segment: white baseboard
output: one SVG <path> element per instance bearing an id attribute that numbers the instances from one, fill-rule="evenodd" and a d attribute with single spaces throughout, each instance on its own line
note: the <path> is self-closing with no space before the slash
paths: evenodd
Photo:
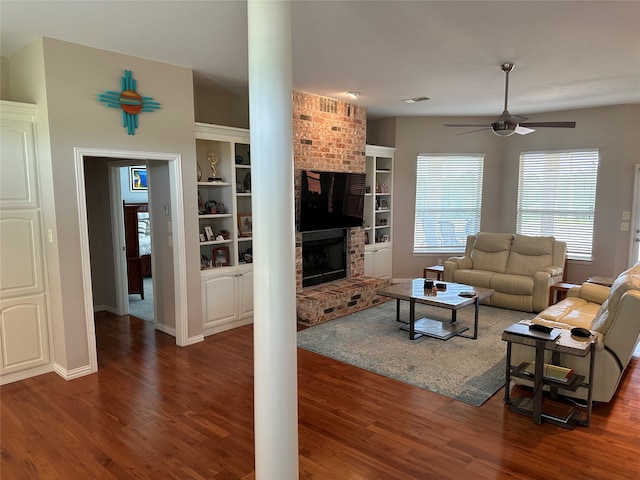
<path id="1" fill-rule="evenodd" d="M 93 308 L 94 313 L 105 311 L 112 314 L 117 315 L 119 315 L 116 308 L 113 307 L 108 305 L 94 305 Z"/>
<path id="2" fill-rule="evenodd" d="M 54 369 L 53 363 L 44 365 L 8 374 L 3 374 L 0 378 L 0 385 L 4 385 L 36 376 L 52 372 Z"/>
<path id="3" fill-rule="evenodd" d="M 202 334 L 191 337 L 190 336 L 187 340 L 187 346 L 202 342 L 204 341 L 204 335 Z"/>
<path id="4" fill-rule="evenodd" d="M 220 323 L 213 322 L 208 326 L 203 329 L 204 336 L 207 336 L 218 333 L 235 328 L 253 323 L 253 317 L 247 317 L 249 318 L 235 319 L 230 321 L 218 322 Z"/>
<path id="5" fill-rule="evenodd" d="M 162 332 L 172 336 L 176 338 L 176 331 L 174 327 L 169 327 L 165 325 L 157 323 L 155 323 L 155 329 Z"/>
<path id="6" fill-rule="evenodd" d="M 56 363 L 54 365 L 54 371 L 59 375 L 66 380 L 71 380 L 85 376 L 96 372 L 92 371 L 90 364 L 88 365 L 69 370 Z"/>

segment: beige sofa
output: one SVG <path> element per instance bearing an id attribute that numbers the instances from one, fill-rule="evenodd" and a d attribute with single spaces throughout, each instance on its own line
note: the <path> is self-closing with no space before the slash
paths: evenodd
<path id="1" fill-rule="evenodd" d="M 507 233 L 480 233 L 468 236 L 464 256 L 450 258 L 445 261 L 443 279 L 446 281 L 494 289 L 497 293 L 482 302 L 494 306 L 529 312 L 540 312 L 548 306 L 550 287 L 562 280 L 566 254 L 566 242 L 557 241 L 552 237 L 538 237 Z"/>
<path id="2" fill-rule="evenodd" d="M 592 400 L 596 402 L 609 402 L 617 389 L 623 374 L 640 339 L 640 262 L 619 275 L 610 288 L 588 283 L 570 289 L 565 299 L 539 313 L 531 322 L 564 329 L 570 329 L 576 326 L 590 329 L 597 339 L 594 369 Z M 558 364 L 572 369 L 577 373 L 588 378 L 589 358 L 560 354 Z M 517 365 L 523 362 L 535 361 L 535 348 L 513 343 L 511 364 Z M 575 392 L 558 392 L 570 397 L 587 399 L 587 389 L 582 387 Z M 519 379 L 518 383 L 528 383 Z"/>

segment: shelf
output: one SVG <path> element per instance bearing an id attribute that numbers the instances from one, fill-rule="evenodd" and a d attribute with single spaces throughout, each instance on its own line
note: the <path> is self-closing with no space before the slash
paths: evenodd
<path id="1" fill-rule="evenodd" d="M 544 401 L 543 404 L 543 410 L 541 414 L 541 417 L 544 422 L 572 430 L 576 424 L 580 420 L 582 413 L 579 409 L 572 407 L 568 416 L 563 419 L 554 416 L 544 412 Z M 534 401 L 533 397 L 526 395 L 521 395 L 511 404 L 510 409 L 511 411 L 531 417 L 533 416 L 533 405 Z"/>
<path id="2" fill-rule="evenodd" d="M 251 192 L 236 192 L 236 195 L 239 197 L 251 197 Z"/>
<path id="3" fill-rule="evenodd" d="M 212 241 L 200 242 L 200 246 L 215 245 L 225 244 L 229 244 L 233 242 L 232 241 L 231 239 L 227 239 L 225 240 L 216 240 Z"/>
<path id="4" fill-rule="evenodd" d="M 220 182 L 215 182 L 201 181 L 196 183 L 199 186 L 207 186 L 216 187 L 231 186 L 231 183 L 222 181 Z"/>
<path id="5" fill-rule="evenodd" d="M 568 382 L 559 381 L 549 377 L 544 377 L 544 383 L 562 390 L 575 391 L 580 387 L 584 385 L 585 376 L 574 374 Z M 523 362 L 512 370 L 511 375 L 512 376 L 533 381 L 534 377 L 532 374 L 524 371 L 528 366 L 530 362 Z"/>
<path id="6" fill-rule="evenodd" d="M 252 237 L 238 237 L 238 242 L 245 242 L 252 241 Z"/>
<path id="7" fill-rule="evenodd" d="M 202 215 L 199 215 L 198 218 L 201 219 L 207 219 L 226 218 L 231 218 L 233 214 L 206 214 Z"/>

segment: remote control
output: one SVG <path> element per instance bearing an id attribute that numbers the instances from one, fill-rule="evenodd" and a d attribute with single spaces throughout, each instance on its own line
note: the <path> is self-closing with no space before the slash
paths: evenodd
<path id="1" fill-rule="evenodd" d="M 530 330 L 538 331 L 540 332 L 549 333 L 552 331 L 552 327 L 536 324 L 531 324 L 529 327 Z"/>

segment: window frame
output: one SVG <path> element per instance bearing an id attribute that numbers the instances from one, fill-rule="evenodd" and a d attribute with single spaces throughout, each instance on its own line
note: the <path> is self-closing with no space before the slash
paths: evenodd
<path id="1" fill-rule="evenodd" d="M 519 158 L 516 222 L 516 232 L 525 235 L 548 235 L 567 243 L 567 260 L 593 261 L 593 244 L 595 229 L 595 211 L 597 196 L 597 186 L 601 160 L 599 148 L 588 148 L 521 152 Z M 526 170 L 523 163 L 528 161 Z M 538 180 L 534 180 L 533 175 L 537 175 Z M 525 214 L 530 217 L 525 220 Z M 550 198 L 554 200 L 551 205 Z"/>
<path id="2" fill-rule="evenodd" d="M 449 153 L 443 154 L 419 153 L 416 159 L 416 173 L 413 248 L 413 255 L 450 254 L 457 254 L 464 252 L 467 235 L 477 233 L 480 228 L 483 194 L 485 153 Z M 468 170 L 472 166 L 474 174 L 470 176 Z M 436 172 L 430 179 L 429 172 Z M 456 180 L 453 182 L 442 182 L 445 180 Z M 443 195 L 433 194 L 440 191 Z"/>

